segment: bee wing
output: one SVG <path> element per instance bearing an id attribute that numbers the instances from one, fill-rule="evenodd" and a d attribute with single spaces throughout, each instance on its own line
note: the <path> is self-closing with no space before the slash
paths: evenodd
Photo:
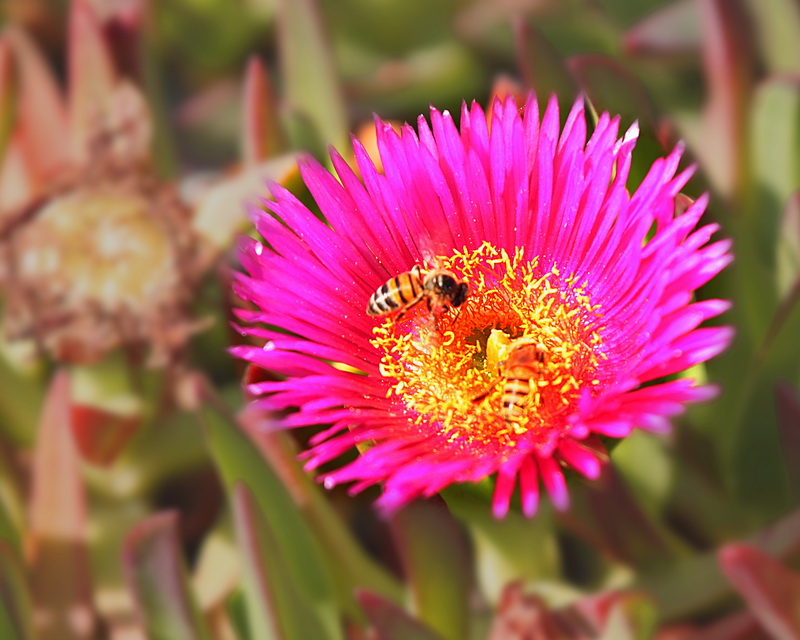
<path id="1" fill-rule="evenodd" d="M 420 245 L 420 252 L 425 264 L 430 267 L 435 267 L 439 265 L 441 257 L 450 256 L 453 251 L 453 247 L 442 239 L 435 239 L 432 237 L 428 237 L 425 243 Z"/>
<path id="2" fill-rule="evenodd" d="M 435 212 L 428 212 L 431 217 L 425 220 L 419 228 L 415 238 L 415 242 L 422 258 L 429 266 L 436 266 L 439 262 L 438 258 L 452 255 L 455 248 L 461 248 L 455 242 L 448 221 L 444 218 L 437 221 Z"/>

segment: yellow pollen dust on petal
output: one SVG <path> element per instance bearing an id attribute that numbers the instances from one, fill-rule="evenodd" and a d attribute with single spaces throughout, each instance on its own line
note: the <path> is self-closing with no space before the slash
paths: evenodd
<path id="1" fill-rule="evenodd" d="M 564 276 L 555 265 L 547 269 L 539 268 L 539 259 L 525 260 L 522 247 L 512 255 L 486 242 L 478 249 L 436 258 L 436 266 L 452 271 L 469 285 L 470 293 L 463 306 L 433 318 L 423 302 L 397 322 L 390 317 L 374 328 L 372 343 L 382 354 L 380 374 L 392 380 L 388 396 L 399 399 L 418 426 L 446 434 L 452 439 L 503 447 L 513 447 L 521 437 L 549 439 L 564 426 L 566 417 L 576 406 L 581 391 L 598 385 L 597 372 L 603 355 L 598 306 L 593 305 L 584 285 L 579 285 L 573 276 Z"/>

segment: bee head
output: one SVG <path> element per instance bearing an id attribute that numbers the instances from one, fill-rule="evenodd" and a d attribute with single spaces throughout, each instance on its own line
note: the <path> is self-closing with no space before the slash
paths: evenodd
<path id="1" fill-rule="evenodd" d="M 468 286 L 464 283 L 459 282 L 454 276 L 448 273 L 440 273 L 433 276 L 432 287 L 436 294 L 446 299 L 455 307 L 460 306 L 465 300 L 468 294 Z"/>
<path id="2" fill-rule="evenodd" d="M 465 283 L 459 283 L 452 294 L 451 301 L 454 307 L 458 307 L 463 304 L 466 299 L 468 295 L 469 291 L 468 285 Z"/>

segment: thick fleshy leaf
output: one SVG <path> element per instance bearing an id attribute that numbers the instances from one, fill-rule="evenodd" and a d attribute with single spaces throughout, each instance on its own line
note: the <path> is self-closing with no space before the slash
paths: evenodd
<path id="1" fill-rule="evenodd" d="M 319 132 L 316 124 L 308 114 L 297 108 L 287 105 L 281 112 L 281 122 L 287 138 L 289 149 L 302 149 L 317 157 L 323 157 L 325 149 L 325 142 Z"/>
<path id="2" fill-rule="evenodd" d="M 231 625 L 239 640 L 256 640 L 250 630 L 247 607 L 246 596 L 240 588 L 231 595 L 226 604 L 226 609 Z"/>
<path id="3" fill-rule="evenodd" d="M 779 298 L 783 298 L 789 294 L 800 278 L 800 192 L 796 192 L 790 198 L 784 209 L 778 232 L 778 243 L 776 251 L 777 271 L 776 277 Z"/>
<path id="4" fill-rule="evenodd" d="M 297 460 L 297 447 L 289 435 L 283 432 L 265 433 L 253 416 L 246 411 L 240 414 L 240 424 L 265 459 L 274 470 L 311 526 L 331 562 L 332 575 L 336 592 L 345 595 L 343 604 L 349 607 L 349 594 L 356 588 L 366 588 L 396 602 L 402 602 L 403 594 L 401 587 L 389 574 L 366 555 L 331 504 L 321 492 L 319 487 L 302 469 Z"/>
<path id="5" fill-rule="evenodd" d="M 218 250 L 225 250 L 231 247 L 236 236 L 245 231 L 250 222 L 247 217 L 245 203 L 256 202 L 267 195 L 267 184 L 272 183 L 284 184 L 296 174 L 296 156 L 292 154 L 278 157 L 246 167 L 240 173 L 221 179 L 217 184 L 211 185 L 198 200 L 193 219 L 193 228 L 214 247 Z"/>
<path id="6" fill-rule="evenodd" d="M 198 436 L 197 422 L 193 415 L 175 411 L 159 417 L 157 424 L 146 423 L 116 458 L 113 464 L 105 467 L 91 465 L 86 467 L 86 479 L 90 486 L 93 494 L 114 502 L 135 501 L 164 489 L 165 483 L 180 482 L 197 474 L 202 475 L 209 467 L 208 454 L 204 442 Z M 158 400 L 160 387 L 145 395 L 148 404 L 151 408 Z M 147 384 L 164 385 L 163 378 L 155 375 Z"/>
<path id="7" fill-rule="evenodd" d="M 575 84 L 557 50 L 535 25 L 534 20 L 519 18 L 514 21 L 514 31 L 517 53 L 518 64 L 524 83 L 529 87 L 534 89 L 539 96 L 548 96 L 554 93 L 559 96 L 560 105 L 567 110 L 574 99 L 575 89 Z"/>
<path id="8" fill-rule="evenodd" d="M 642 431 L 635 431 L 615 447 L 611 455 L 611 460 L 621 479 L 629 488 L 636 501 L 650 516 L 656 516 L 662 513 L 672 493 L 676 481 L 674 475 L 673 452 L 668 450 L 663 439 Z"/>
<path id="9" fill-rule="evenodd" d="M 482 66 L 483 59 L 459 41 L 448 39 L 436 45 L 419 50 L 373 69 L 348 83 L 348 93 L 353 93 L 372 106 L 376 112 L 400 113 L 417 110 L 420 104 L 433 103 L 458 107 L 462 100 L 483 94 L 491 79 Z"/>
<path id="10" fill-rule="evenodd" d="M 644 640 L 653 637 L 656 620 L 656 610 L 648 599 L 639 593 L 603 592 L 596 595 L 580 598 L 565 608 L 549 609 L 539 596 L 524 593 L 520 583 L 511 583 L 504 590 L 489 635 L 489 640 L 504 640 L 508 638 L 540 638 L 544 640 Z"/>
<path id="11" fill-rule="evenodd" d="M 309 612 L 303 611 L 303 600 L 297 596 L 291 577 L 274 544 L 275 540 L 247 485 L 240 482 L 234 486 L 231 496 L 237 537 L 244 561 L 244 612 L 249 635 L 267 640 L 281 640 L 285 637 L 283 627 L 296 617 L 302 618 Z M 282 609 L 277 599 L 281 580 L 289 580 Z"/>
<path id="12" fill-rule="evenodd" d="M 23 212 L 27 204 L 36 196 L 37 188 L 37 180 L 32 168 L 25 159 L 21 132 L 17 130 L 4 151 L 3 161 L 0 165 L 0 208 L 7 212 Z M 5 233 L 15 222 L 18 216 L 14 215 L 4 220 L 0 232 Z"/>
<path id="13" fill-rule="evenodd" d="M 92 5 L 86 0 L 75 0 L 70 7 L 69 27 L 68 76 L 72 153 L 76 159 L 82 161 L 88 159 L 90 141 L 97 133 L 98 120 L 101 122 L 112 96 L 117 79 L 114 61 L 99 20 Z"/>
<path id="14" fill-rule="evenodd" d="M 791 492 L 795 499 L 800 498 L 800 395 L 796 389 L 783 382 L 778 382 L 776 386 L 776 405 L 779 433 L 784 460 L 784 464 L 788 474 Z"/>
<path id="15" fill-rule="evenodd" d="M 707 100 L 705 105 L 702 129 L 696 132 L 698 138 L 689 140 L 694 151 L 702 162 L 706 173 L 716 188 L 725 196 L 741 195 L 745 170 L 746 116 L 754 73 L 752 51 L 752 43 L 748 26 L 748 19 L 740 0 L 705 0 L 699 4 L 701 11 L 703 65 L 705 70 Z"/>
<path id="16" fill-rule="evenodd" d="M 25 573 L 24 567 L 17 551 L 4 540 L 0 538 L 0 636 L 6 640 L 31 640 L 35 639 L 32 614 L 32 604 Z"/>
<path id="17" fill-rule="evenodd" d="M 768 519 L 774 519 L 786 508 L 788 493 L 785 470 L 774 461 L 782 459 L 777 418 L 774 409 L 774 383 L 776 379 L 797 380 L 800 375 L 800 343 L 797 339 L 797 328 L 800 324 L 800 287 L 796 287 L 778 306 L 760 341 L 752 364 L 741 381 L 729 383 L 733 394 L 729 403 L 720 410 L 718 425 L 727 435 L 720 446 L 736 501 L 750 510 L 750 515 L 757 513 Z M 753 291 L 759 286 L 749 274 L 748 291 Z M 733 352 L 732 357 L 741 356 L 741 352 Z"/>
<path id="18" fill-rule="evenodd" d="M 800 40 L 797 36 L 800 31 L 800 6 L 793 0 L 747 0 L 747 4 L 757 32 L 759 49 L 769 71 L 773 73 L 784 73 L 791 74 L 800 72 Z"/>
<path id="19" fill-rule="evenodd" d="M 800 85 L 792 78 L 775 78 L 759 86 L 754 100 L 750 134 L 753 187 L 752 203 L 735 222 L 737 258 L 731 271 L 739 288 L 738 297 L 747 303 L 734 306 L 739 336 L 728 356 L 717 364 L 710 364 L 709 371 L 723 386 L 723 402 L 718 404 L 718 414 L 708 425 L 718 425 L 722 469 L 738 503 L 761 513 L 768 518 L 774 518 L 786 504 L 786 478 L 783 468 L 773 462 L 781 457 L 774 411 L 765 408 L 774 406 L 774 380 L 797 380 L 800 373 L 800 342 L 795 338 L 800 320 L 800 287 L 776 271 L 776 247 L 791 245 L 790 239 L 781 239 L 781 217 L 792 208 L 791 199 L 800 186 L 800 155 L 797 148 L 800 143 Z M 791 233 L 791 223 L 787 222 L 787 232 Z"/>
<path id="20" fill-rule="evenodd" d="M 243 120 L 241 130 L 241 153 L 243 162 L 248 165 L 261 162 L 285 151 L 285 144 L 281 129 L 276 99 L 268 73 L 261 60 L 254 56 L 248 61 L 243 90 Z"/>
<path id="21" fill-rule="evenodd" d="M 333 63 L 333 56 L 316 0 L 281 0 L 278 4 L 278 20 L 279 58 L 282 62 L 286 98 L 291 109 L 296 110 L 308 117 L 316 129 L 317 136 L 325 143 L 335 144 L 340 150 L 348 145 L 348 125 L 341 91 Z"/>
<path id="22" fill-rule="evenodd" d="M 624 563 L 659 565 L 671 558 L 679 557 L 682 547 L 679 541 L 673 537 L 656 515 L 645 510 L 612 465 L 605 465 L 600 479 L 588 485 L 575 487 L 573 505 L 569 511 L 558 515 L 565 527 L 592 545 Z"/>
<path id="23" fill-rule="evenodd" d="M 357 599 L 377 635 L 377 640 L 441 640 L 442 637 L 416 619 L 411 616 L 404 610 L 395 604 L 369 591 L 359 590 L 356 594 Z"/>
<path id="24" fill-rule="evenodd" d="M 599 618 L 598 625 L 603 630 L 598 640 L 647 640 L 653 637 L 658 623 L 658 611 L 649 599 L 640 594 L 632 593 L 613 593 L 607 595 L 603 594 L 595 598 L 588 598 L 584 601 L 580 601 L 572 608 L 582 613 L 588 619 Z M 590 606 L 594 611 L 594 617 L 591 614 Z"/>
<path id="25" fill-rule="evenodd" d="M 468 542 L 464 531 L 450 514 L 444 502 L 437 498 L 412 502 L 393 516 L 391 522 L 393 534 L 400 554 L 411 593 L 412 609 L 419 618 L 443 637 L 454 640 L 467 637 L 469 633 L 469 597 L 471 590 L 471 561 Z"/>
<path id="26" fill-rule="evenodd" d="M 19 553 L 23 551 L 22 539 L 25 526 L 25 520 L 23 490 L 10 454 L 6 451 L 0 451 L 0 540 Z"/>
<path id="27" fill-rule="evenodd" d="M 16 121 L 22 146 L 22 154 L 27 166 L 36 180 L 37 186 L 41 186 L 43 180 L 50 178 L 53 171 L 68 159 L 69 147 L 66 107 L 53 74 L 38 49 L 24 32 L 12 27 L 7 34 L 16 64 L 19 87 Z"/>
<path id="28" fill-rule="evenodd" d="M 544 640 L 584 640 L 587 635 L 580 632 L 572 633 L 573 630 L 562 628 L 558 616 L 549 610 L 539 597 L 525 593 L 521 583 L 515 582 L 507 585 L 503 590 L 487 638 L 491 640 L 505 640 L 509 638 L 540 638 Z M 591 633 L 595 630 L 587 630 Z"/>
<path id="29" fill-rule="evenodd" d="M 800 109 L 800 80 L 790 77 L 777 77 L 768 80 L 759 86 L 756 92 L 753 119 L 752 141 L 755 146 L 754 153 L 756 175 L 765 188 L 769 189 L 781 202 L 799 186 L 800 180 L 797 176 L 797 169 L 800 162 L 796 145 L 800 136 L 800 125 L 797 120 Z"/>
<path id="30" fill-rule="evenodd" d="M 662 619 L 666 621 L 680 619 L 721 604 L 726 597 L 730 597 L 731 587 L 721 572 L 717 557 L 712 551 L 679 559 L 671 564 L 654 567 L 640 572 L 634 583 L 635 588 L 646 593 L 654 599 Z M 796 510 L 749 538 L 745 543 L 778 558 L 796 553 L 800 547 L 800 510 Z"/>
<path id="31" fill-rule="evenodd" d="M 476 495 L 476 490 L 469 487 L 451 487 L 443 495 L 452 513 L 469 529 L 474 547 L 476 573 L 481 590 L 492 603 L 498 601 L 507 584 L 520 580 L 535 581 L 553 581 L 559 576 L 561 559 L 550 505 L 543 505 L 533 518 L 524 517 L 518 509 L 512 509 L 501 521 L 493 516 L 489 506 L 490 498 Z M 526 548 L 524 555 L 517 552 L 519 548 Z"/>
<path id="32" fill-rule="evenodd" d="M 210 640 L 211 636 L 200 614 L 189 584 L 178 537 L 176 514 L 167 512 L 150 516 L 131 530 L 125 538 L 122 561 L 127 583 L 137 605 L 141 623 L 151 640 Z"/>
<path id="33" fill-rule="evenodd" d="M 141 424 L 141 418 L 137 416 L 123 416 L 93 407 L 80 405 L 71 405 L 71 422 L 76 444 L 83 458 L 88 462 L 104 466 L 112 463 L 117 457 L 137 431 Z"/>
<path id="34" fill-rule="evenodd" d="M 771 640 L 761 628 L 752 613 L 745 610 L 728 615 L 711 623 L 702 626 L 679 623 L 662 627 L 656 636 L 657 640 Z"/>
<path id="35" fill-rule="evenodd" d="M 35 439 L 36 433 L 35 429 L 41 407 L 43 403 L 43 391 L 41 381 L 38 375 L 38 367 L 29 367 L 25 370 L 14 367 L 4 354 L 0 359 L 0 387 L 4 390 L 0 397 L 0 433 L 11 443 L 17 446 L 30 447 Z M 0 196 L 0 205 L 3 201 L 2 194 Z"/>
<path id="36" fill-rule="evenodd" d="M 642 85 L 634 75 L 613 58 L 599 55 L 580 55 L 569 58 L 567 65 L 570 71 L 597 111 L 606 111 L 621 115 L 626 123 L 636 120 L 644 120 L 642 129 L 647 129 L 647 123 L 653 123 L 653 108 Z"/>
<path id="37" fill-rule="evenodd" d="M 15 109 L 14 104 L 14 96 L 12 58 L 10 46 L 6 37 L 0 35 L 0 167 L 2 167 L 4 154 L 9 141 L 14 122 Z"/>
<path id="38" fill-rule="evenodd" d="M 664 620 L 678 620 L 720 603 L 725 597 L 730 595 L 730 590 L 719 570 L 715 559 L 710 553 L 679 560 L 667 566 L 644 572 L 636 580 L 635 585 L 653 597 Z"/>
<path id="39" fill-rule="evenodd" d="M 629 29 L 623 37 L 623 47 L 629 55 L 644 55 L 679 54 L 697 51 L 701 45 L 702 37 L 698 4 L 695 0 L 679 0 L 665 4 Z"/>
<path id="40" fill-rule="evenodd" d="M 79 450 L 85 460 L 94 464 L 107 465 L 113 462 L 139 428 L 143 418 L 143 401 L 131 388 L 131 382 L 124 365 L 121 361 L 114 360 L 88 367 L 75 367 L 70 371 L 71 379 L 72 401 L 70 411 L 71 427 Z"/>
<path id="41" fill-rule="evenodd" d="M 719 539 L 730 539 L 751 530 L 752 526 L 748 510 L 735 502 L 735 498 L 725 491 L 720 478 L 715 474 L 709 472 L 707 441 L 699 438 L 699 443 L 685 436 L 693 435 L 687 428 L 680 432 L 674 447 L 670 452 L 673 458 L 671 478 L 673 482 L 669 504 L 664 506 L 674 521 L 685 523 L 689 526 L 695 539 L 711 541 Z"/>
<path id="42" fill-rule="evenodd" d="M 232 418 L 225 418 L 218 414 L 207 411 L 203 414 L 209 449 L 220 471 L 229 494 L 232 498 L 236 485 L 242 483 L 250 490 L 276 541 L 271 553 L 280 555 L 289 572 L 294 576 L 299 598 L 308 605 L 314 627 L 320 630 L 319 638 L 341 638 L 341 632 L 329 570 L 329 561 L 325 558 L 315 537 L 290 496 L 276 474 L 260 455 Z M 268 629 L 262 627 L 264 618 L 250 609 L 264 605 L 257 593 L 249 592 L 248 606 L 254 637 L 260 637 L 259 633 L 268 633 Z M 281 612 L 282 619 L 291 619 L 292 611 Z"/>
<path id="43" fill-rule="evenodd" d="M 203 541 L 199 557 L 194 565 L 192 582 L 199 606 L 204 611 L 211 612 L 211 617 L 215 618 L 219 617 L 219 612 L 226 608 L 226 603 L 237 589 L 241 581 L 241 556 L 235 541 L 229 536 L 228 532 L 215 529 Z M 212 635 L 216 636 L 212 629 Z"/>
<path id="44" fill-rule="evenodd" d="M 800 80 L 792 78 L 775 78 L 760 85 L 755 94 L 751 130 L 753 173 L 758 198 L 754 214 L 758 219 L 752 221 L 750 227 L 757 235 L 752 239 L 756 244 L 757 255 L 762 262 L 771 263 L 770 256 L 774 255 L 776 244 L 780 255 L 782 245 L 794 242 L 795 251 L 800 239 L 800 225 L 792 217 L 790 200 L 800 188 Z M 784 240 L 778 232 L 783 217 L 788 237 Z M 792 285 L 784 282 L 780 289 L 784 292 Z M 778 273 L 778 278 L 786 277 Z"/>
<path id="45" fill-rule="evenodd" d="M 281 550 L 281 546 L 271 525 L 252 494 L 244 483 L 236 482 L 232 496 L 235 522 L 240 546 L 245 556 L 246 587 L 251 596 L 248 602 L 251 619 L 255 637 L 268 639 L 295 640 L 336 637 L 318 614 L 315 601 L 307 599 L 302 577 L 295 574 Z"/>
<path id="46" fill-rule="evenodd" d="M 665 149 L 657 137 L 654 110 L 644 86 L 635 75 L 613 58 L 601 55 L 579 55 L 567 59 L 567 66 L 575 79 L 577 84 L 585 94 L 595 112 L 607 111 L 619 114 L 622 118 L 622 127 L 629 127 L 635 122 L 640 123 L 635 158 L 630 168 L 629 185 L 636 185 L 641 182 L 656 159 L 663 156 Z"/>
<path id="47" fill-rule="evenodd" d="M 134 600 L 127 586 L 120 554 L 125 537 L 131 529 L 152 513 L 154 506 L 150 495 L 127 495 L 123 498 L 110 500 L 90 490 L 91 501 L 90 522 L 90 552 L 92 572 L 92 590 L 102 623 L 102 638 L 110 640 L 118 637 L 133 640 L 145 640 L 144 631 L 137 617 Z M 124 471 L 118 475 L 105 475 L 105 483 L 121 485 L 125 482 Z M 100 468 L 87 468 L 89 475 Z"/>
<path id="48" fill-rule="evenodd" d="M 143 38 L 146 34 L 150 18 L 152 4 L 150 0 L 127 0 L 123 3 L 105 2 L 95 2 L 94 4 L 116 67 L 120 75 L 139 83 L 145 74 L 143 69 L 145 65 L 144 60 L 146 53 L 143 46 Z"/>
<path id="49" fill-rule="evenodd" d="M 88 556 L 86 542 L 88 531 L 86 494 L 80 471 L 79 460 L 72 437 L 69 422 L 69 382 L 66 372 L 60 370 L 52 379 L 42 413 L 33 462 L 28 545 L 32 552 L 30 560 L 31 585 L 37 613 L 37 636 L 43 640 L 90 640 L 96 632 L 96 619 L 92 602 Z"/>
<path id="50" fill-rule="evenodd" d="M 724 547 L 719 553 L 719 561 L 724 573 L 747 603 L 749 608 L 775 640 L 793 640 L 800 637 L 800 576 L 792 572 L 772 557 L 751 546 L 740 544 L 734 544 Z"/>

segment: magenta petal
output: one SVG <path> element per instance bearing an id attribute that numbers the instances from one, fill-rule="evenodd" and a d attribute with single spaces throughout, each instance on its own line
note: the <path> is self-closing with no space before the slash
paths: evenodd
<path id="1" fill-rule="evenodd" d="M 538 474 L 533 457 L 529 455 L 524 458 L 519 472 L 520 476 L 520 489 L 523 514 L 528 517 L 533 517 L 536 513 L 538 509 L 539 499 L 539 479 Z"/>
<path id="2" fill-rule="evenodd" d="M 539 457 L 537 460 L 543 483 L 547 491 L 556 510 L 563 511 L 567 509 L 569 505 L 569 498 L 563 473 L 554 459 L 549 457 Z"/>
<path id="3" fill-rule="evenodd" d="M 590 451 L 571 439 L 564 439 L 559 445 L 558 450 L 564 461 L 571 467 L 586 477 L 593 480 L 599 477 L 601 470 L 600 460 Z"/>
<path id="4" fill-rule="evenodd" d="M 613 420 L 615 421 L 595 422 L 590 425 L 591 430 L 595 433 L 606 436 L 616 438 L 622 438 L 628 436 L 633 429 L 633 424 L 626 420 Z"/>
<path id="5" fill-rule="evenodd" d="M 492 500 L 492 509 L 494 517 L 500 519 L 504 517 L 508 511 L 512 494 L 515 486 L 517 473 L 517 463 L 507 463 L 498 470 L 494 493 Z"/>

